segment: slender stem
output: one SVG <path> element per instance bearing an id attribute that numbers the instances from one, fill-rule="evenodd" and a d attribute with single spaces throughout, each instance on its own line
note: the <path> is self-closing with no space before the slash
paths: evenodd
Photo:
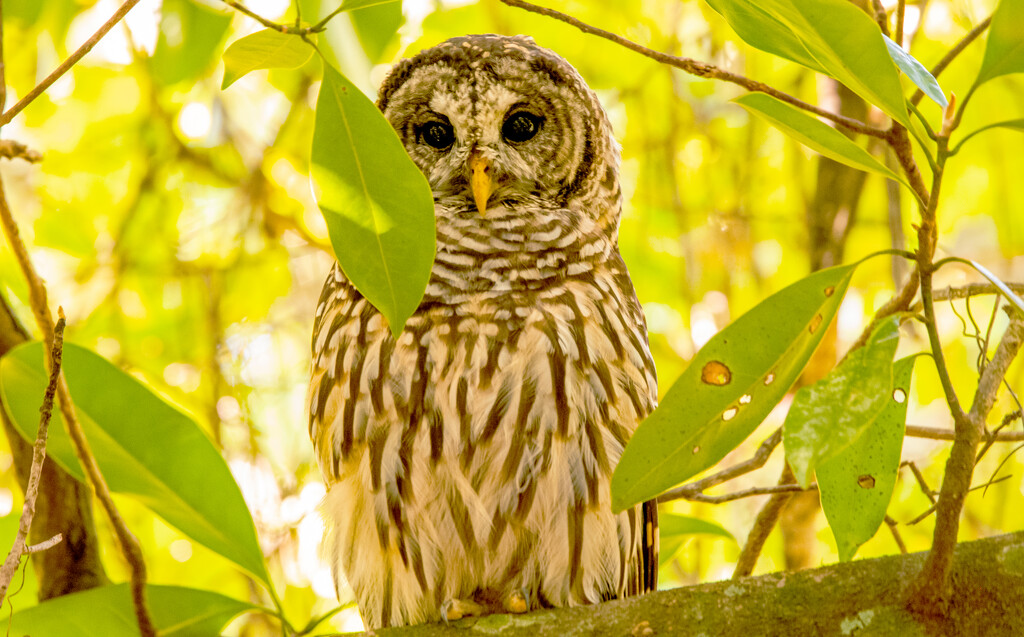
<path id="1" fill-rule="evenodd" d="M 110 18 L 84 43 L 70 56 L 12 107 L 0 116 L 0 126 L 4 125 L 19 113 L 69 70 L 97 44 L 102 37 L 128 13 L 140 0 L 126 0 Z"/>
<path id="2" fill-rule="evenodd" d="M 23 554 L 27 552 L 26 542 L 35 513 L 40 479 L 44 462 L 46 458 L 46 447 L 55 394 L 62 361 L 63 334 L 66 320 L 61 316 L 54 329 L 54 337 L 48 356 L 48 366 L 50 370 L 49 380 L 42 402 L 39 424 L 33 449 L 33 457 L 28 482 L 26 488 L 23 509 L 14 543 L 0 570 L 0 604 L 5 598 L 9 585 Z M 35 550 L 45 550 L 46 546 Z"/>
<path id="3" fill-rule="evenodd" d="M 849 130 L 882 139 L 888 135 L 886 130 L 822 109 L 769 86 L 741 75 L 725 71 L 709 64 L 688 58 L 667 54 L 647 48 L 615 34 L 589 25 L 569 15 L 520 0 L 500 0 L 504 4 L 553 18 L 571 25 L 585 33 L 607 39 L 644 56 L 679 69 L 699 77 L 724 81 L 739 85 L 750 91 L 765 93 L 799 108 L 830 120 Z"/>
<path id="4" fill-rule="evenodd" d="M 990 16 L 970 30 L 931 70 L 932 76 L 937 78 L 959 54 L 988 28 L 991 22 L 992 17 Z M 910 103 L 914 105 L 918 104 L 924 96 L 923 90 L 917 89 L 910 99 Z"/>
<path id="5" fill-rule="evenodd" d="M 893 38 L 896 43 L 901 46 L 903 45 L 905 16 L 905 11 L 906 5 L 905 0 L 898 0 L 896 12 L 896 24 Z"/>
<path id="6" fill-rule="evenodd" d="M 759 513 L 739 557 L 731 579 L 748 576 L 752 573 L 762 549 L 784 508 L 792 496 L 792 493 L 779 493 L 771 496 Z M 779 482 L 780 486 L 792 484 L 796 482 L 790 467 L 786 464 Z"/>
<path id="7" fill-rule="evenodd" d="M 952 441 L 956 439 L 955 430 L 943 428 L 937 428 L 921 426 L 907 425 L 905 435 L 911 437 L 923 438 L 927 439 Z M 982 435 L 984 439 L 996 442 L 1015 442 L 1024 441 L 1024 432 L 1011 432 L 1005 432 L 991 433 L 987 432 Z"/>
<path id="8" fill-rule="evenodd" d="M 663 503 L 679 499 L 689 499 L 693 496 L 701 494 L 707 489 L 758 469 L 766 463 L 774 450 L 782 441 L 782 430 L 780 427 L 764 441 L 750 459 L 695 482 L 689 483 L 667 492 L 658 497 L 658 502 Z"/>

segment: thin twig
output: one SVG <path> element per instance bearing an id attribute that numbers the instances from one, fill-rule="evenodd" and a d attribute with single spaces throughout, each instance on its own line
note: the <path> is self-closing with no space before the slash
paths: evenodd
<path id="1" fill-rule="evenodd" d="M 62 358 L 63 336 L 66 321 L 62 314 L 55 325 L 53 342 L 48 355 L 50 372 L 49 381 L 44 394 L 41 408 L 39 425 L 33 449 L 33 456 L 28 483 L 26 488 L 23 509 L 14 543 L 0 570 L 0 605 L 5 597 L 11 580 L 26 549 L 25 545 L 35 513 L 40 477 L 45 459 L 49 425 L 52 415 L 54 399 L 60 373 Z"/>
<path id="2" fill-rule="evenodd" d="M 886 514 L 884 520 L 902 554 L 907 554 L 908 552 L 907 548 L 897 528 L 897 522 L 892 518 Z"/>
<path id="3" fill-rule="evenodd" d="M 680 486 L 661 495 L 658 499 L 658 503 L 664 503 L 679 499 L 693 500 L 705 491 L 710 488 L 763 467 L 776 447 L 781 443 L 783 431 L 780 427 L 764 441 L 750 459 L 697 481 Z"/>
<path id="4" fill-rule="evenodd" d="M 739 557 L 731 579 L 748 576 L 752 573 L 760 554 L 767 539 L 778 520 L 784 507 L 792 497 L 792 493 L 779 493 L 771 496 L 762 508 L 757 517 Z M 779 486 L 793 484 L 797 481 L 787 464 L 779 481 Z"/>
<path id="5" fill-rule="evenodd" d="M 932 76 L 937 78 L 959 54 L 988 28 L 991 22 L 992 17 L 990 16 L 970 30 L 931 70 Z M 917 105 L 925 95 L 919 88 L 910 99 L 911 104 Z"/>
<path id="6" fill-rule="evenodd" d="M 983 295 L 998 295 L 1002 293 L 997 287 L 990 283 L 974 283 L 957 287 L 949 287 L 933 290 L 932 296 L 934 301 L 947 301 Z M 1005 283 L 1014 292 L 1020 294 L 1024 294 L 1024 283 L 1015 283 Z M 923 308 L 923 303 L 919 301 L 910 310 L 914 312 L 920 312 Z"/>
<path id="7" fill-rule="evenodd" d="M 58 533 L 49 539 L 34 545 L 26 546 L 25 551 L 26 554 L 33 554 L 45 551 L 60 543 L 63 539 L 63 533 Z"/>
<path id="8" fill-rule="evenodd" d="M 896 23 L 893 40 L 902 47 L 903 45 L 905 17 L 906 0 L 898 0 L 896 12 Z"/>
<path id="9" fill-rule="evenodd" d="M 951 429 L 926 427 L 922 426 L 906 425 L 906 436 L 929 439 L 951 441 L 955 439 L 955 431 Z M 1004 432 L 994 433 L 988 432 L 982 435 L 984 440 L 991 440 L 995 442 L 1017 442 L 1024 441 L 1024 432 Z"/>
<path id="10" fill-rule="evenodd" d="M 42 154 L 17 141 L 4 139 L 0 141 L 0 158 L 9 159 L 22 159 L 30 163 L 37 163 L 42 160 Z"/>
<path id="11" fill-rule="evenodd" d="M 936 500 L 936 496 L 934 492 L 927 483 L 921 471 L 913 461 L 905 461 L 899 466 L 909 466 L 922 491 L 934 506 Z"/>
<path id="12" fill-rule="evenodd" d="M 680 498 L 690 501 L 713 504 L 722 504 L 750 497 L 765 495 L 788 494 L 816 491 L 818 488 L 816 483 L 812 483 L 805 489 L 797 484 L 787 484 L 764 487 L 754 487 L 722 495 L 690 494 L 680 496 Z"/>
<path id="13" fill-rule="evenodd" d="M 872 319 L 849 349 L 848 354 L 866 344 L 868 339 L 878 325 L 887 318 L 893 315 L 907 310 L 917 292 L 920 279 L 918 270 L 915 268 L 911 273 L 910 277 L 898 293 L 877 311 Z"/>
<path id="14" fill-rule="evenodd" d="M 58 79 L 68 71 L 97 44 L 100 39 L 128 13 L 140 0 L 126 0 L 112 16 L 109 20 L 102 25 L 94 34 L 52 72 L 31 90 L 26 95 L 7 111 L 0 115 L 0 126 L 4 125 L 31 103 Z"/>
<path id="15" fill-rule="evenodd" d="M 503 4 L 556 19 L 571 25 L 585 33 L 604 38 L 651 59 L 680 69 L 692 75 L 708 79 L 714 79 L 733 83 L 743 87 L 750 91 L 765 93 L 799 108 L 830 120 L 843 127 L 855 132 L 879 138 L 885 139 L 889 131 L 817 107 L 767 85 L 738 74 L 731 73 L 709 64 L 688 58 L 666 54 L 643 46 L 610 32 L 589 25 L 569 15 L 520 0 L 501 0 Z"/>
<path id="16" fill-rule="evenodd" d="M 58 378 L 57 394 L 61 411 L 76 455 L 94 492 L 110 521 L 122 553 L 129 566 L 133 604 L 142 637 L 155 637 L 156 633 L 145 600 L 146 568 L 140 545 L 128 528 L 113 501 L 108 487 L 96 462 L 77 416 L 66 381 L 62 373 Z M 30 259 L 5 196 L 2 180 L 0 178 L 0 222 L 29 286 L 30 294 L 30 303 L 39 328 L 45 336 L 47 345 L 54 342 L 54 327 L 46 301 L 46 288 Z"/>

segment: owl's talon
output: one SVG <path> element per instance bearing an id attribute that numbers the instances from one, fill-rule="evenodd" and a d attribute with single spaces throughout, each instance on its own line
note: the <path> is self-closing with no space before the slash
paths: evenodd
<path id="1" fill-rule="evenodd" d="M 503 606 L 506 612 L 518 614 L 525 613 L 530 610 L 530 591 L 525 587 L 510 592 L 503 600 Z"/>
<path id="2" fill-rule="evenodd" d="M 482 615 L 487 611 L 485 607 L 470 600 L 456 599 L 450 599 L 441 604 L 441 617 L 445 624 L 461 619 L 465 617 Z"/>

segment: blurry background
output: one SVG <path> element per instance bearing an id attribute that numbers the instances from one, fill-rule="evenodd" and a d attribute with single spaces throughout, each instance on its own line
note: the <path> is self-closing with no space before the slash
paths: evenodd
<path id="1" fill-rule="evenodd" d="M 304 408 L 313 308 L 333 255 L 306 176 L 320 61 L 293 71 L 253 72 L 221 92 L 224 44 L 263 27 L 220 3 L 144 0 L 88 56 L 7 127 L 4 134 L 44 153 L 42 164 L 3 163 L 7 195 L 51 296 L 68 314 L 67 337 L 129 370 L 197 419 L 222 450 L 243 490 L 290 618 L 324 612 L 337 604 L 330 574 L 317 555 L 323 528 L 316 508 L 325 491 L 311 453 Z M 620 246 L 646 313 L 662 391 L 669 387 L 698 348 L 726 324 L 765 297 L 817 268 L 894 246 L 914 249 L 915 204 L 907 193 L 888 188 L 880 178 L 847 174 L 729 103 L 741 89 L 688 76 L 555 21 L 484 0 L 479 3 L 404 0 L 399 35 L 396 5 L 379 10 L 378 28 L 352 24 L 343 13 L 319 42 L 347 75 L 371 96 L 393 62 L 455 35 L 485 32 L 529 34 L 570 61 L 602 98 L 623 148 L 623 185 L 626 196 Z M 814 72 L 747 47 L 703 1 L 660 0 L 610 3 L 552 0 L 547 5 L 660 51 L 693 57 L 755 78 L 814 103 L 880 122 L 881 116 Z M 1020 182 L 1024 135 L 1006 131 L 974 138 L 948 165 L 940 209 L 940 252 L 976 259 L 1007 281 L 1024 281 L 1024 190 Z M 86 39 L 120 4 L 114 0 L 5 0 L 3 6 L 9 106 Z M 120 499 L 129 526 L 142 539 L 152 583 L 184 583 L 259 602 L 259 589 L 222 558 L 192 543 L 132 500 Z M 961 540 L 1020 529 L 1024 466 L 1010 444 L 990 450 L 975 475 L 978 484 L 996 473 L 1014 476 L 968 498 Z M 908 5 L 905 44 L 928 67 L 995 8 L 992 0 L 922 0 Z M 860 267 L 823 355 L 825 366 L 847 350 L 875 309 L 887 300 L 906 268 L 880 257 Z M 740 546 L 714 536 L 663 537 L 662 587 L 728 578 Z M 788 537 L 773 532 L 756 573 L 837 561 L 834 540 L 813 505 Z M 1024 79 L 1018 74 L 987 83 L 973 99 L 961 131 L 1024 113 Z M 939 316 L 955 385 L 967 403 L 977 378 L 978 346 L 945 302 Z M 933 519 L 906 526 L 931 504 L 904 468 L 889 510 L 909 551 L 927 549 Z M 909 424 L 952 427 L 932 364 L 920 361 L 910 399 Z M 722 505 L 675 503 L 662 509 L 715 520 L 743 543 L 763 498 Z M 937 490 L 949 443 L 907 438 L 903 453 Z M 8 452 L 0 449 L 0 538 L 13 537 L 21 503 Z M 25 285 L 6 243 L 0 251 L 0 292 L 30 326 Z M 982 42 L 971 47 L 939 78 L 943 89 L 965 94 L 983 56 Z M 724 463 L 742 461 L 783 420 L 787 401 Z M 246 7 L 273 21 L 292 22 L 296 14 L 287 0 L 245 0 Z M 781 449 L 764 469 L 715 492 L 775 483 L 781 470 Z M 858 556 L 876 556 L 900 550 L 884 525 Z M 100 515 L 107 569 L 116 581 L 127 577 Z M 269 624 L 243 615 L 228 634 L 268 635 Z M 936 287 L 966 284 L 975 276 L 954 266 L 941 269 Z M 899 356 L 926 348 L 923 334 L 905 328 Z M 969 304 L 984 333 L 992 311 L 992 296 Z M 359 629 L 358 613 L 351 607 L 332 620 L 339 629 Z M 34 604 L 31 575 L 13 607 Z M 315 22 L 319 2 L 302 0 L 304 20 Z M 941 114 L 927 99 L 920 107 L 936 128 Z M 1006 380 L 1022 389 L 1024 368 L 1018 362 Z M 1001 313 L 995 320 L 993 344 L 1006 323 Z M 326 14 L 338 0 L 323 0 Z M 967 318 L 963 300 L 954 309 Z"/>

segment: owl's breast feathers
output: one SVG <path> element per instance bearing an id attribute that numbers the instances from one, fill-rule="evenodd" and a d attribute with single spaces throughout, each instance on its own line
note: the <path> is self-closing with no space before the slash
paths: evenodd
<path id="1" fill-rule="evenodd" d="M 437 619 L 436 607 L 444 600 L 519 584 L 548 605 L 587 603 L 650 589 L 656 576 L 654 504 L 613 516 L 610 505 L 610 476 L 633 429 L 656 405 L 656 381 L 643 316 L 620 256 L 615 251 L 575 276 L 561 275 L 533 285 L 527 275 L 516 285 L 465 283 L 452 273 L 458 256 L 440 254 L 427 296 L 396 342 L 380 314 L 352 287 L 336 265 L 327 281 L 317 308 L 313 339 L 313 374 L 309 395 L 310 431 L 325 478 L 332 484 L 326 511 L 336 526 L 327 544 L 335 565 L 347 572 L 365 618 L 378 625 Z"/>

